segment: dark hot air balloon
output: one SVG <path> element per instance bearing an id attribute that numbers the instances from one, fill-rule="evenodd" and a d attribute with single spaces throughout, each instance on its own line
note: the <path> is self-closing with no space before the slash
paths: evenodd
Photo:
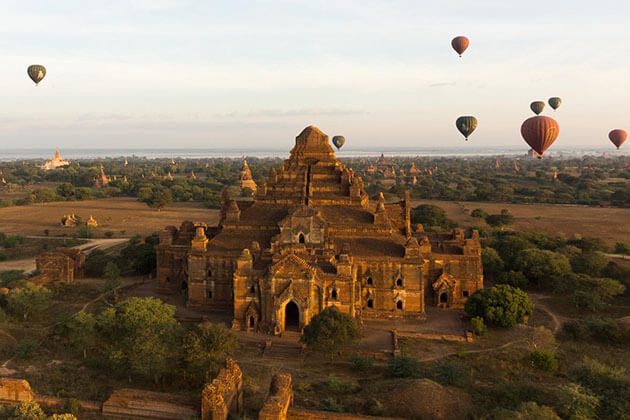
<path id="1" fill-rule="evenodd" d="M 547 149 L 555 142 L 559 134 L 559 125 L 554 119 L 546 116 L 535 116 L 524 121 L 521 127 L 521 134 L 529 146 L 542 157 Z"/>
<path id="2" fill-rule="evenodd" d="M 332 141 L 334 145 L 335 145 L 337 149 L 341 149 L 341 148 L 345 143 L 345 137 L 340 135 L 337 135 L 333 137 Z"/>
<path id="3" fill-rule="evenodd" d="M 32 81 L 36 84 L 36 85 L 43 80 L 46 74 L 46 70 L 44 66 L 40 65 L 32 65 L 28 67 L 27 72 Z"/>
<path id="4" fill-rule="evenodd" d="M 549 105 L 555 110 L 557 110 L 560 106 L 562 102 L 561 98 L 557 97 L 550 97 L 548 101 Z"/>
<path id="5" fill-rule="evenodd" d="M 467 37 L 463 36 L 458 36 L 453 39 L 451 43 L 452 47 L 459 55 L 461 57 L 468 47 L 470 43 L 469 39 Z"/>
<path id="6" fill-rule="evenodd" d="M 459 131 L 463 134 L 466 140 L 468 140 L 468 137 L 474 132 L 477 127 L 478 123 L 477 119 L 473 116 L 462 116 L 456 119 L 456 126 Z"/>
<path id="7" fill-rule="evenodd" d="M 620 129 L 615 129 L 611 131 L 610 130 L 609 137 L 610 141 L 615 145 L 618 150 L 627 139 L 628 135 L 627 131 Z"/>
<path id="8" fill-rule="evenodd" d="M 545 105 L 545 103 L 541 101 L 535 101 L 530 104 L 530 108 L 536 115 L 540 115 L 544 109 Z"/>

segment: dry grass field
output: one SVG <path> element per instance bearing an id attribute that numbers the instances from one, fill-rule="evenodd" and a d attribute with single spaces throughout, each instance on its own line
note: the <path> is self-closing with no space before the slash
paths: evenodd
<path id="1" fill-rule="evenodd" d="M 111 198 L 98 200 L 59 202 L 2 208 L 0 210 L 0 232 L 11 234 L 32 235 L 42 235 L 47 228 L 52 236 L 65 234 L 70 235 L 76 231 L 71 228 L 65 228 L 60 225 L 60 220 L 64 214 L 74 213 L 86 220 L 91 215 L 98 221 L 99 225 L 96 234 L 100 236 L 107 231 L 113 232 L 115 236 L 131 236 L 135 234 L 146 235 L 161 230 L 168 225 L 180 225 L 182 221 L 189 220 L 211 224 L 218 224 L 218 211 L 207 209 L 196 203 L 176 203 L 160 211 L 150 208 L 145 204 L 132 198 Z"/>
<path id="2" fill-rule="evenodd" d="M 449 217 L 460 225 L 467 226 L 475 225 L 486 228 L 486 223 L 482 219 L 474 218 L 469 215 L 473 209 L 480 208 L 490 214 L 497 214 L 503 209 L 507 209 L 515 216 L 515 222 L 512 226 L 515 230 L 532 231 L 553 235 L 568 237 L 578 234 L 584 237 L 594 237 L 604 240 L 608 245 L 612 245 L 616 242 L 630 240 L 630 209 L 616 208 L 606 208 L 566 205 L 489 203 L 485 202 L 458 202 L 434 200 L 414 200 L 413 207 L 422 204 L 431 204 L 436 205 L 444 209 Z"/>

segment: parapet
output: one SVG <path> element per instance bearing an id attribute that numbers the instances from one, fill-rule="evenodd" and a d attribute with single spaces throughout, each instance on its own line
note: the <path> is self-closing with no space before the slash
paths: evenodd
<path id="1" fill-rule="evenodd" d="M 292 379 L 291 375 L 278 373 L 273 376 L 270 386 L 269 392 L 258 417 L 259 420 L 283 420 L 287 419 L 287 415 L 293 399 L 292 388 Z"/>
<path id="2" fill-rule="evenodd" d="M 206 385 L 202 392 L 201 415 L 201 420 L 221 420 L 226 419 L 230 416 L 239 417 L 243 415 L 243 375 L 241 370 L 237 363 L 232 359 L 226 360 L 226 367 L 220 370 L 218 375 L 210 384 Z"/>

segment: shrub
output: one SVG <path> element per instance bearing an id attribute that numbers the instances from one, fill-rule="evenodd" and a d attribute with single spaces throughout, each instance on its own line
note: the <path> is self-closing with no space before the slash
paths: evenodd
<path id="1" fill-rule="evenodd" d="M 482 248 L 482 260 L 484 276 L 485 276 L 489 279 L 498 279 L 503 271 L 505 265 L 502 259 L 498 253 L 494 248 L 488 247 Z"/>
<path id="2" fill-rule="evenodd" d="M 513 223 L 514 219 L 513 215 L 506 209 L 502 209 L 500 214 L 495 214 L 486 216 L 485 221 L 491 226 L 495 227 L 499 227 L 509 225 Z"/>
<path id="3" fill-rule="evenodd" d="M 596 311 L 602 307 L 603 303 L 600 296 L 594 293 L 581 290 L 576 290 L 571 297 L 571 303 L 578 308 L 582 310 Z"/>
<path id="4" fill-rule="evenodd" d="M 21 317 L 25 320 L 32 315 L 36 315 L 49 307 L 51 294 L 50 290 L 42 286 L 35 285 L 31 283 L 27 283 L 26 286 L 14 289 L 11 290 L 7 296 L 7 310 L 15 316 Z"/>
<path id="5" fill-rule="evenodd" d="M 577 273 L 581 273 L 596 277 L 601 275 L 603 270 L 610 261 L 609 257 L 598 251 L 585 252 L 583 251 L 582 253 L 571 257 L 570 261 L 573 271 Z"/>
<path id="6" fill-rule="evenodd" d="M 470 212 L 471 217 L 478 218 L 486 218 L 488 215 L 484 210 L 480 208 L 475 208 L 477 209 L 473 209 L 471 213 Z"/>
<path id="7" fill-rule="evenodd" d="M 31 337 L 26 337 L 21 340 L 18 343 L 15 350 L 17 359 L 28 359 L 34 351 L 36 351 L 39 347 L 39 342 Z"/>
<path id="8" fill-rule="evenodd" d="M 499 283 L 506 284 L 512 286 L 516 288 L 523 289 L 527 286 L 529 282 L 526 276 L 522 272 L 518 271 L 514 271 L 510 270 L 509 272 L 502 272 L 498 280 Z"/>
<path id="9" fill-rule="evenodd" d="M 515 260 L 515 268 L 526 276 L 530 282 L 540 286 L 551 286 L 547 282 L 551 278 L 568 274 L 571 270 L 570 263 L 566 256 L 552 251 L 533 248 L 523 250 Z"/>
<path id="10" fill-rule="evenodd" d="M 469 384 L 472 379 L 472 373 L 470 368 L 460 361 L 456 360 L 448 360 L 440 363 L 434 367 L 433 374 L 437 382 L 443 385 L 453 385 L 463 387 Z"/>
<path id="11" fill-rule="evenodd" d="M 322 401 L 322 408 L 324 411 L 335 412 L 344 412 L 344 408 L 342 404 L 337 401 L 336 398 L 331 396 L 332 397 L 328 397 Z"/>
<path id="12" fill-rule="evenodd" d="M 374 359 L 370 357 L 364 356 L 358 355 L 360 354 L 356 354 L 351 358 L 351 362 L 354 368 L 359 371 L 364 372 L 371 370 L 374 364 Z"/>
<path id="13" fill-rule="evenodd" d="M 401 378 L 416 378 L 420 376 L 420 363 L 414 358 L 410 356 L 395 356 L 394 358 L 390 359 L 387 370 L 387 372 L 390 377 Z"/>
<path id="14" fill-rule="evenodd" d="M 443 209 L 434 205 L 424 204 L 416 207 L 411 210 L 411 222 L 415 224 L 421 224 L 427 227 L 438 227 L 444 229 L 449 229 L 455 227 L 455 223 L 447 218 L 446 213 Z"/>
<path id="15" fill-rule="evenodd" d="M 532 365 L 538 369 L 548 372 L 553 372 L 558 369 L 558 365 L 557 361 L 555 357 L 552 353 L 545 351 L 541 351 L 537 350 L 530 353 L 530 358 Z"/>
<path id="16" fill-rule="evenodd" d="M 615 245 L 613 252 L 616 254 L 630 255 L 630 243 L 626 242 L 617 242 Z"/>
<path id="17" fill-rule="evenodd" d="M 596 414 L 599 403 L 599 398 L 589 392 L 579 385 L 570 382 L 570 384 L 561 386 L 558 393 L 559 413 L 565 418 L 573 420 L 591 419 L 596 418 Z"/>
<path id="18" fill-rule="evenodd" d="M 483 336 L 487 332 L 487 328 L 482 317 L 473 317 L 471 320 L 471 327 L 474 333 L 479 336 Z"/>

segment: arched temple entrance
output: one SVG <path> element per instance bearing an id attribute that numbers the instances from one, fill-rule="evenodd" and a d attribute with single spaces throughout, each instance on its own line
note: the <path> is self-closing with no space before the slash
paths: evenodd
<path id="1" fill-rule="evenodd" d="M 448 294 L 446 292 L 442 292 L 439 297 L 440 302 L 441 304 L 445 304 L 448 303 Z"/>
<path id="2" fill-rule="evenodd" d="M 291 301 L 286 304 L 285 309 L 285 331 L 300 331 L 300 313 L 299 308 L 294 301 Z"/>

